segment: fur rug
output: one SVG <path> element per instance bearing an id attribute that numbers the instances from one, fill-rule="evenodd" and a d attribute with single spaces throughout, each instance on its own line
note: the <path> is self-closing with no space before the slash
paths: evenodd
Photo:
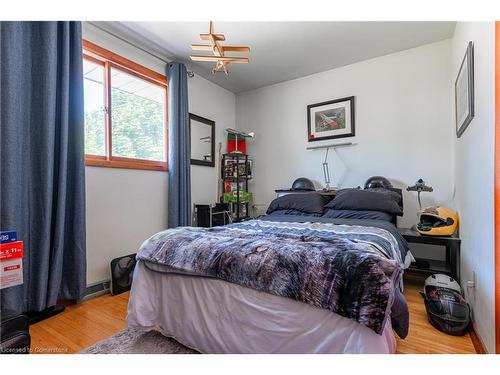
<path id="1" fill-rule="evenodd" d="M 175 340 L 164 336 L 159 332 L 154 330 L 147 332 L 133 327 L 129 327 L 108 338 L 98 342 L 90 347 L 80 352 L 80 354 L 199 354 L 198 352 L 186 347 Z"/>

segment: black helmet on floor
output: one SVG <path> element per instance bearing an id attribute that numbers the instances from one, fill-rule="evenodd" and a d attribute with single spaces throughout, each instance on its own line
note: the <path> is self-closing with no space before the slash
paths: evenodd
<path id="1" fill-rule="evenodd" d="M 390 181 L 386 178 L 381 176 L 372 176 L 365 182 L 364 189 L 384 188 L 387 189 L 392 188 L 393 186 Z"/>
<path id="2" fill-rule="evenodd" d="M 312 181 L 307 178 L 302 177 L 297 179 L 293 182 L 291 190 L 306 191 L 314 191 L 316 190 L 314 185 Z"/>

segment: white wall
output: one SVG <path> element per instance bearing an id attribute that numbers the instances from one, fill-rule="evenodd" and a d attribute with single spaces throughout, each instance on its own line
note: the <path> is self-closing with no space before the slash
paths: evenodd
<path id="1" fill-rule="evenodd" d="M 452 99 L 450 95 L 450 63 L 451 42 L 448 40 L 373 59 L 237 95 L 237 128 L 248 131 L 255 131 L 257 137 L 249 142 L 249 153 L 255 160 L 253 190 L 256 204 L 268 204 L 275 196 L 274 189 L 289 187 L 295 178 L 305 176 L 322 183 L 323 179 L 322 164 L 326 151 L 307 151 L 307 124 L 306 105 L 349 96 L 355 96 L 355 119 L 356 137 L 321 142 L 322 144 L 332 144 L 351 141 L 358 145 L 337 149 L 338 157 L 330 151 L 329 160 L 333 183 L 341 187 L 362 186 L 367 178 L 373 175 L 382 175 L 388 177 L 396 187 L 405 188 L 421 177 L 434 187 L 434 194 L 423 194 L 423 204 L 444 203 L 449 206 L 453 191 L 453 149 Z M 400 226 L 410 226 L 416 222 L 418 206 L 415 194 L 404 191 L 405 216 L 400 221 Z M 316 147 L 320 142 L 310 142 Z"/>
<path id="2" fill-rule="evenodd" d="M 490 353 L 494 353 L 495 341 L 494 297 L 495 293 L 494 246 L 494 139 L 495 135 L 494 122 L 494 82 L 495 34 L 493 22 L 466 22 L 457 24 L 452 44 L 451 71 L 454 79 L 457 74 L 469 41 L 474 41 L 475 69 L 475 116 L 460 139 L 454 139 L 455 155 L 456 201 L 460 219 L 460 235 L 462 239 L 461 250 L 461 278 L 464 283 L 473 279 L 473 271 L 476 275 L 476 288 L 466 290 L 466 296 L 473 309 L 474 323 L 476 329 Z M 452 86 L 450 95 L 454 95 L 454 86 Z"/>
<path id="3" fill-rule="evenodd" d="M 86 167 L 87 188 L 87 284 L 91 284 L 109 279 L 109 265 L 112 258 L 135 252 L 146 238 L 167 227 L 167 200 L 168 176 L 166 172 L 107 168 Z M 228 91 L 198 76 L 188 80 L 189 102 L 189 112 L 216 121 L 216 141 L 222 141 L 224 134 L 223 128 L 235 126 L 235 95 Z M 83 37 L 101 46 L 158 72 L 164 74 L 165 63 L 94 27 L 87 23 L 83 23 Z M 216 169 L 210 167 L 192 166 L 192 203 L 214 203 L 216 198 Z"/>
<path id="4" fill-rule="evenodd" d="M 215 147 L 215 160 L 217 160 L 218 142 L 222 142 L 222 152 L 226 151 L 225 130 L 227 127 L 235 128 L 235 95 L 228 91 L 201 77 L 196 76 L 193 78 L 189 79 L 189 108 L 191 113 L 207 118 L 216 122 Z M 210 167 L 194 165 L 191 166 L 191 175 L 192 203 L 201 204 L 212 204 L 218 201 L 217 194 L 217 162 L 215 167 Z"/>

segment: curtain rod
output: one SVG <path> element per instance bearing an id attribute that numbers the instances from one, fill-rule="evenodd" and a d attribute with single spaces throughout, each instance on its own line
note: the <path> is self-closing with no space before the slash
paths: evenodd
<path id="1" fill-rule="evenodd" d="M 142 47 L 137 45 L 126 39 L 112 32 L 93 22 L 86 21 L 87 23 L 108 34 L 126 43 L 135 48 L 136 48 L 165 63 L 168 64 L 171 62 L 147 50 Z M 190 78 L 194 77 L 194 72 L 189 70 L 188 69 L 187 73 Z"/>

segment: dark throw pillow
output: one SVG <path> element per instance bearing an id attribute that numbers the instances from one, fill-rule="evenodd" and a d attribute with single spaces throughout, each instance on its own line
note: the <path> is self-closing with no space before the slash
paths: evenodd
<path id="1" fill-rule="evenodd" d="M 399 203 L 401 199 L 398 193 L 390 190 L 382 190 L 378 191 L 374 190 L 342 189 L 337 192 L 335 198 L 324 207 L 339 210 L 355 210 L 376 211 L 380 211 L 388 213 L 392 215 L 402 215 L 403 211 Z"/>
<path id="2" fill-rule="evenodd" d="M 294 210 L 309 214 L 317 214 L 322 215 L 325 204 L 330 200 L 330 198 L 316 192 L 307 192 L 309 193 L 292 194 L 288 194 L 275 199 L 271 203 L 267 211 L 267 214 L 280 210 Z"/>

